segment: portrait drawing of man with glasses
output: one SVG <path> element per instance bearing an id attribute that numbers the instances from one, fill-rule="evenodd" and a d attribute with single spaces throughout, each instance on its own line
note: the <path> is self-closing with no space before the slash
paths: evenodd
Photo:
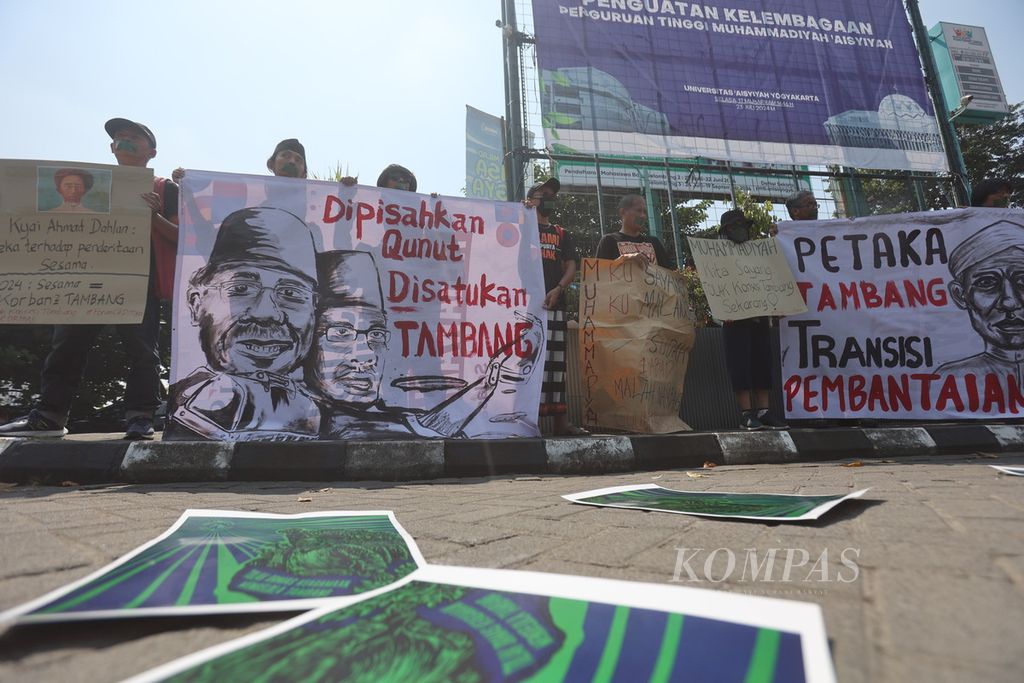
<path id="1" fill-rule="evenodd" d="M 230 441 L 317 439 L 321 413 L 313 397 L 301 381 L 301 366 L 311 347 L 316 321 L 316 259 L 312 234 L 302 219 L 280 208 L 244 208 L 228 215 L 220 226 L 208 262 L 191 276 L 186 298 L 192 325 L 198 328 L 199 340 L 208 364 L 171 386 L 168 430 L 170 438 L 199 438 Z"/>

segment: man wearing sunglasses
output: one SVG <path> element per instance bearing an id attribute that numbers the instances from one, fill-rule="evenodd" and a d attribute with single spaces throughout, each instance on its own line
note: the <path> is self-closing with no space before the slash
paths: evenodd
<path id="1" fill-rule="evenodd" d="M 186 297 L 193 326 L 198 328 L 199 340 L 208 363 L 171 387 L 170 418 L 166 438 L 200 438 L 229 441 L 314 439 L 318 436 L 320 416 L 315 402 L 301 381 L 301 363 L 311 348 L 315 323 L 317 281 L 314 244 L 310 230 L 298 217 L 280 208 L 244 208 L 229 215 L 221 224 L 207 264 L 192 275 Z"/>

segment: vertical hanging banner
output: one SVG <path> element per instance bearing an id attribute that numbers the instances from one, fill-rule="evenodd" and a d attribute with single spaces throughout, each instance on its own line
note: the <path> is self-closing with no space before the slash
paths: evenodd
<path id="1" fill-rule="evenodd" d="M 790 263 L 809 311 L 781 321 L 782 380 L 786 415 L 797 418 L 867 418 L 924 420 L 1012 418 L 1024 412 L 1024 211 L 1008 209 L 965 209 L 933 212 L 875 216 L 853 220 L 782 222 L 777 238 Z"/>
<path id="2" fill-rule="evenodd" d="M 150 264 L 150 235 L 151 211 L 140 196 L 154 188 L 151 169 L 60 161 L 0 160 L 0 324 L 128 324 L 141 322 L 145 310 Z"/>
<path id="3" fill-rule="evenodd" d="M 519 204 L 422 195 L 401 191 L 324 182 L 187 171 L 183 184 L 170 398 L 165 439 L 206 439 L 227 441 L 386 438 L 495 438 L 535 435 L 542 373 L 534 371 L 544 356 L 543 289 L 536 215 Z"/>
<path id="4" fill-rule="evenodd" d="M 653 265 L 644 264 L 641 259 L 621 258 L 616 260 L 584 259 L 582 265 L 580 301 L 580 353 L 583 382 L 583 419 L 585 424 L 641 433 L 667 433 L 691 429 L 678 417 L 689 353 L 695 341 L 695 330 L 682 274 Z"/>
<path id="5" fill-rule="evenodd" d="M 548 145 L 554 152 L 645 155 L 659 157 L 698 157 L 765 164 L 837 164 L 866 168 L 944 171 L 947 166 L 912 32 L 900 0 L 869 0 L 855 4 L 840 0 L 794 0 L 783 5 L 767 0 L 733 0 L 703 4 L 672 2 L 573 0 L 533 0 L 533 13 L 540 77 L 542 116 Z"/>
<path id="6" fill-rule="evenodd" d="M 503 120 L 467 105 L 466 122 L 466 197 L 504 201 L 507 197 L 504 163 Z"/>

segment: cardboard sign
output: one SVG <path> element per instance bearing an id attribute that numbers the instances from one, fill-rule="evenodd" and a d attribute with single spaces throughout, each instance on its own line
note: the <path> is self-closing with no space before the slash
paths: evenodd
<path id="1" fill-rule="evenodd" d="M 807 308 L 798 290 L 793 274 L 775 238 L 753 240 L 738 244 L 726 239 L 709 239 L 687 238 L 699 276 L 713 316 L 718 320 L 731 321 L 763 316 L 783 316 L 805 312 Z"/>
<path id="2" fill-rule="evenodd" d="M 583 419 L 585 424 L 641 433 L 667 433 L 690 429 L 678 416 L 689 352 L 694 343 L 695 333 L 687 294 L 681 274 L 632 258 L 621 258 L 617 260 L 583 259 L 580 304 L 580 354 L 584 387 Z"/>
<path id="3" fill-rule="evenodd" d="M 153 190 L 153 175 L 151 169 L 60 161 L 0 160 L 0 324 L 129 324 L 141 322 L 145 310 L 149 274 L 151 210 L 140 196 Z"/>

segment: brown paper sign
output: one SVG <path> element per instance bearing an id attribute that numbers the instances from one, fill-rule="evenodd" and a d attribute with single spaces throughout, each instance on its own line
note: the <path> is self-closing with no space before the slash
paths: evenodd
<path id="1" fill-rule="evenodd" d="M 678 417 L 689 353 L 694 343 L 695 335 L 689 301 L 681 274 L 634 259 L 621 258 L 617 260 L 583 259 L 580 304 L 580 357 L 584 389 L 583 421 L 587 425 L 640 433 L 667 433 L 691 429 Z"/>
<path id="2" fill-rule="evenodd" d="M 140 195 L 153 190 L 153 175 L 151 169 L 58 161 L 0 160 L 0 324 L 140 323 L 145 309 L 149 273 L 151 211 Z"/>

